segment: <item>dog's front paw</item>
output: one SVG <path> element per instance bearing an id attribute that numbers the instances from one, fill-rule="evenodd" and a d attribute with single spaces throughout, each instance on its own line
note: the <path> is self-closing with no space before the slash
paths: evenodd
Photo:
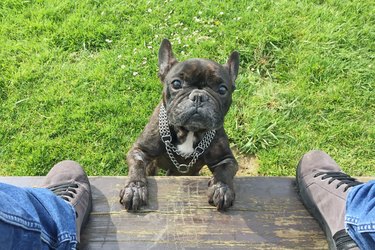
<path id="1" fill-rule="evenodd" d="M 126 210 L 131 211 L 135 211 L 140 209 L 140 207 L 147 204 L 147 186 L 144 182 L 138 181 L 136 182 L 129 182 L 120 192 L 120 203 L 124 205 Z"/>
<path id="2" fill-rule="evenodd" d="M 208 192 L 208 196 L 209 200 L 208 199 L 209 204 L 210 204 L 216 207 L 220 211 L 226 210 L 228 208 L 233 205 L 234 199 L 235 199 L 235 195 L 234 190 L 224 183 L 219 181 L 215 184 L 214 185 L 211 181 L 209 184 Z"/>

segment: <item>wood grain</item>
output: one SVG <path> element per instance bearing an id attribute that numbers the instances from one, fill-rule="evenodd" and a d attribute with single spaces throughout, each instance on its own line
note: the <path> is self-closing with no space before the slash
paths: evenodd
<path id="1" fill-rule="evenodd" d="M 235 177 L 236 200 L 234 205 L 228 212 L 219 212 L 207 203 L 206 193 L 208 177 L 155 177 L 149 178 L 149 205 L 138 213 L 127 213 L 119 203 L 119 192 L 125 182 L 126 177 L 90 177 L 93 194 L 93 208 L 89 222 L 82 235 L 82 249 L 328 249 L 324 234 L 316 222 L 305 209 L 299 199 L 294 186 L 294 178 L 286 177 Z M 39 186 L 44 177 L 0 177 L 0 181 L 22 186 Z"/>

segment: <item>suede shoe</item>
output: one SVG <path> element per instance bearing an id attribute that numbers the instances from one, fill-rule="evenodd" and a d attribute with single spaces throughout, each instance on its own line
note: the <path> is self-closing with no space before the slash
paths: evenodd
<path id="1" fill-rule="evenodd" d="M 361 183 L 343 172 L 337 164 L 329 155 L 322 151 L 315 150 L 307 153 L 302 157 L 297 167 L 296 178 L 297 188 L 303 203 L 308 210 L 319 223 L 326 235 L 329 244 L 329 248 L 334 250 L 359 249 L 356 244 L 345 231 L 344 225 L 346 209 L 346 199 L 348 191 L 350 188 Z"/>
<path id="2" fill-rule="evenodd" d="M 76 219 L 77 239 L 80 243 L 80 234 L 81 230 L 86 223 L 89 217 L 91 211 L 92 205 L 92 197 L 90 184 L 87 176 L 85 172 L 81 166 L 77 162 L 66 160 L 55 165 L 49 172 L 46 177 L 45 184 L 42 186 L 52 191 L 56 195 L 60 197 L 68 202 L 74 207 L 76 214 Z"/>

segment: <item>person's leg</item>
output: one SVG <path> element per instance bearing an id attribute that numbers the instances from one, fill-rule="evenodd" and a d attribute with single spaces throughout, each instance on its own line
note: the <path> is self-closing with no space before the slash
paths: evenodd
<path id="1" fill-rule="evenodd" d="M 342 171 L 335 161 L 328 155 L 321 151 L 310 151 L 303 156 L 297 167 L 296 178 L 297 188 L 303 203 L 309 211 L 317 220 L 326 234 L 330 249 L 358 249 L 357 245 L 347 233 L 344 225 L 346 209 L 346 201 L 348 190 L 361 183 L 342 172 Z"/>
<path id="2" fill-rule="evenodd" d="M 57 196 L 58 196 L 74 207 L 76 217 L 76 221 L 77 237 L 79 243 L 80 241 L 80 235 L 82 226 L 86 223 L 89 217 L 91 211 L 92 205 L 92 198 L 91 189 L 88 177 L 82 167 L 77 163 L 77 162 L 66 160 L 55 165 L 49 172 L 46 177 L 46 180 L 43 187 L 44 187 L 50 190 Z"/>
<path id="3" fill-rule="evenodd" d="M 51 170 L 46 179 L 45 188 L 21 188 L 6 184 L 0 183 L 0 249 L 47 249 L 51 248 L 62 249 L 74 249 L 77 243 L 77 231 L 79 232 L 85 217 L 87 219 L 91 206 L 91 193 L 89 183 L 86 175 L 83 170 L 77 163 L 70 161 L 64 161 L 54 166 Z"/>
<path id="4" fill-rule="evenodd" d="M 60 246 L 64 249 L 69 249 L 75 246 L 77 242 L 75 224 L 75 214 L 74 209 L 70 205 L 47 189 L 37 188 L 20 188 L 15 186 L 4 184 L 0 184 L 0 249 L 45 249 Z"/>
<path id="5" fill-rule="evenodd" d="M 349 234 L 356 242 L 361 249 L 375 249 L 375 181 L 370 181 L 370 182 L 357 186 L 351 189 L 348 194 L 346 204 L 346 209 L 345 226 Z"/>

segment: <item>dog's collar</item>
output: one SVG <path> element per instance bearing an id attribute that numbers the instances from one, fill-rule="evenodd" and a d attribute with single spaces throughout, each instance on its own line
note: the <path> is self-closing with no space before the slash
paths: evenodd
<path id="1" fill-rule="evenodd" d="M 161 105 L 159 115 L 159 131 L 161 138 L 165 145 L 167 153 L 171 161 L 175 166 L 179 172 L 184 174 L 189 172 L 191 167 L 195 164 L 198 158 L 209 146 L 216 134 L 216 130 L 211 130 L 205 133 L 202 139 L 194 150 L 190 155 L 182 155 L 176 147 L 172 143 L 172 138 L 171 133 L 169 128 L 169 124 L 166 111 L 163 104 Z M 188 158 L 192 158 L 189 164 L 180 164 L 174 156 L 174 153 L 183 157 L 186 159 Z"/>

